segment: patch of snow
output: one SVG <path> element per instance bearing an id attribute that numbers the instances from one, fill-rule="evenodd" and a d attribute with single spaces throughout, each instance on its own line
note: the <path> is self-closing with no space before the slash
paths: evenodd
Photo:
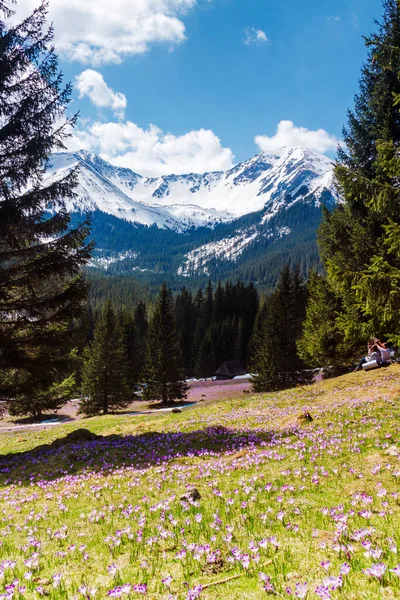
<path id="1" fill-rule="evenodd" d="M 201 271 L 206 274 L 208 274 L 207 263 L 214 259 L 222 259 L 235 262 L 240 255 L 244 252 L 245 248 L 257 238 L 258 234 L 255 227 L 250 230 L 243 231 L 238 233 L 238 235 L 215 242 L 208 243 L 192 251 L 186 255 L 186 261 L 178 269 L 177 274 L 186 277 L 190 277 L 192 273 L 197 273 Z"/>

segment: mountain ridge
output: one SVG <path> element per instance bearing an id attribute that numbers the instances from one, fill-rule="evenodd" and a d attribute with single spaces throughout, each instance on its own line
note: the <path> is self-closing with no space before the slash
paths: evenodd
<path id="1" fill-rule="evenodd" d="M 288 251 L 302 240 L 306 245 L 304 264 L 309 264 L 308 256 L 315 256 L 315 235 L 321 215 L 321 205 L 334 206 L 339 198 L 334 181 L 333 162 L 323 155 L 298 147 L 287 147 L 271 153 L 264 152 L 238 164 L 226 172 L 218 171 L 200 174 L 166 175 L 159 177 L 145 177 L 129 169 L 112 165 L 97 155 L 84 151 L 73 153 L 59 153 L 52 155 L 44 182 L 64 176 L 69 171 L 79 165 L 76 199 L 66 201 L 66 209 L 75 216 L 88 212 L 93 214 L 93 228 L 97 249 L 91 266 L 126 273 L 165 273 L 183 280 L 198 276 L 223 277 L 231 272 L 241 273 L 245 265 L 257 261 L 267 265 L 269 256 L 278 252 L 292 256 L 298 251 Z"/>
<path id="2" fill-rule="evenodd" d="M 57 153 L 52 156 L 47 176 L 60 176 L 67 170 L 79 165 L 82 172 L 78 187 L 78 196 L 85 199 L 89 206 L 117 216 L 121 216 L 132 222 L 184 230 L 185 226 L 215 226 L 217 222 L 230 221 L 247 214 L 265 209 L 275 212 L 275 203 L 281 206 L 285 195 L 289 193 L 295 197 L 304 186 L 318 198 L 324 188 L 336 196 L 333 183 L 333 163 L 327 157 L 298 147 L 281 149 L 278 153 L 261 153 L 236 165 L 226 172 L 220 171 L 179 175 L 172 174 L 155 178 L 145 177 L 126 168 L 115 167 L 96 155 L 85 151 L 74 153 Z M 115 193 L 124 204 L 117 207 L 118 212 L 105 203 L 100 203 L 95 194 L 97 186 L 90 179 L 89 174 L 102 181 L 109 193 Z M 72 212 L 86 203 L 82 201 L 69 207 Z M 140 213 L 146 209 L 153 213 L 152 219 Z M 183 222 L 172 223 L 175 213 Z M 192 213 L 196 207 L 200 213 L 197 219 Z M 184 207 L 188 207 L 187 214 L 188 220 L 186 224 Z M 168 216 L 163 220 L 160 216 L 164 213 Z"/>

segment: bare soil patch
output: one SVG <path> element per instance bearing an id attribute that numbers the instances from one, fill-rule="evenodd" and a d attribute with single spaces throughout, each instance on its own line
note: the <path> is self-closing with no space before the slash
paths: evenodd
<path id="1" fill-rule="evenodd" d="M 183 408 L 199 402 L 222 400 L 229 398 L 237 398 L 251 390 L 251 382 L 246 380 L 230 380 L 228 381 L 201 381 L 191 382 L 187 400 L 184 402 L 177 402 L 175 406 Z M 19 418 L 11 417 L 6 413 L 4 419 L 0 421 L 0 433 L 25 431 L 32 429 L 36 431 L 46 430 L 58 425 L 82 420 L 84 417 L 78 414 L 79 404 L 79 399 L 74 399 L 69 402 L 57 413 L 52 413 L 44 414 L 42 419 L 38 421 L 31 418 Z M 123 412 L 130 415 L 157 412 L 162 408 L 159 403 L 139 401 L 132 402 Z"/>

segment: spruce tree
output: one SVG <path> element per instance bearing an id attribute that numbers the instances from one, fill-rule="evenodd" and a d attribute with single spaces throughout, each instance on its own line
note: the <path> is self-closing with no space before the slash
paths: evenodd
<path id="1" fill-rule="evenodd" d="M 387 49 L 400 47 L 400 6 L 398 0 L 383 0 L 383 16 L 381 22 L 377 22 L 377 32 L 365 41 L 370 48 L 367 61 L 363 66 L 359 86 L 359 92 L 355 97 L 355 104 L 354 109 L 348 111 L 348 124 L 342 133 L 347 149 L 339 148 L 339 155 L 340 163 L 353 170 L 361 171 L 367 178 L 372 179 L 375 173 L 375 162 L 377 155 L 376 140 L 400 142 L 400 115 L 393 103 L 393 96 L 400 93 L 400 83 L 398 75 L 400 71 L 400 56 L 396 53 L 391 54 L 391 64 L 388 70 L 387 54 L 376 54 L 376 44 Z"/>
<path id="2" fill-rule="evenodd" d="M 248 347 L 248 352 L 250 363 L 252 369 L 255 355 L 258 349 L 261 344 L 261 338 L 265 323 L 267 319 L 269 312 L 269 297 L 264 297 L 260 304 L 255 318 L 254 325 Z"/>
<path id="3" fill-rule="evenodd" d="M 145 301 L 139 301 L 134 312 L 134 336 L 135 344 L 134 342 L 135 359 L 134 364 L 131 365 L 133 381 L 137 384 L 141 383 L 141 378 L 142 378 L 145 366 L 148 329 L 149 326 L 147 308 Z"/>
<path id="4" fill-rule="evenodd" d="M 192 352 L 197 319 L 196 318 L 196 310 L 193 301 L 192 294 L 184 287 L 181 292 L 177 296 L 175 302 L 175 308 L 177 329 L 179 342 L 184 362 L 185 373 L 189 378 L 193 373 L 193 356 Z"/>
<path id="5" fill-rule="evenodd" d="M 204 373 L 209 371 L 209 366 L 211 362 L 214 364 L 214 350 L 213 353 L 213 360 L 204 362 L 204 344 L 202 348 L 203 341 L 208 333 L 212 337 L 210 329 L 213 322 L 214 308 L 214 298 L 212 282 L 210 280 L 207 285 L 205 294 L 203 294 L 200 289 L 195 299 L 195 307 L 197 315 L 197 323 L 194 337 L 193 348 L 195 371 L 195 376 L 200 377 L 205 377 Z M 206 370 L 203 369 L 206 365 Z M 207 341 L 207 348 L 209 345 Z"/>
<path id="6" fill-rule="evenodd" d="M 127 371 L 127 381 L 131 394 L 133 394 L 138 380 L 136 376 L 137 369 L 136 340 L 136 335 L 134 319 L 133 315 L 129 312 L 122 312 L 120 318 L 124 351 Z"/>
<path id="7" fill-rule="evenodd" d="M 309 276 L 308 287 L 309 292 L 307 307 L 302 336 L 297 342 L 298 354 L 305 364 L 313 368 L 331 366 L 335 371 L 346 364 L 349 360 L 349 350 L 345 343 L 336 321 L 337 317 L 341 310 L 340 298 L 334 293 L 326 278 L 320 275 L 316 271 L 312 271 Z M 354 347 L 350 351 L 354 351 Z"/>
<path id="8" fill-rule="evenodd" d="M 146 304 L 141 300 L 136 306 L 133 313 L 125 311 L 121 314 L 121 324 L 123 335 L 123 340 L 127 369 L 127 377 L 129 386 L 132 394 L 134 393 L 142 377 L 145 363 L 145 358 L 146 344 L 148 325 Z"/>
<path id="9" fill-rule="evenodd" d="M 301 316 L 305 314 L 305 297 L 304 286 L 298 272 L 292 273 L 288 265 L 281 272 L 275 291 L 268 300 L 268 307 L 263 319 L 258 321 L 260 330 L 255 333 L 253 356 L 251 367 L 255 375 L 253 386 L 257 392 L 281 389 L 294 385 L 304 377 L 303 371 L 304 365 L 297 355 L 297 341 L 301 335 L 303 323 Z"/>
<path id="10" fill-rule="evenodd" d="M 246 288 L 241 283 L 240 285 L 242 297 L 242 309 L 240 317 L 242 321 L 242 342 L 243 352 L 242 357 L 243 363 L 247 368 L 250 356 L 249 347 L 250 342 L 255 324 L 256 317 L 258 313 L 259 305 L 259 295 L 253 283 L 250 283 Z"/>
<path id="11" fill-rule="evenodd" d="M 82 392 L 84 396 L 80 404 L 80 412 L 90 416 L 101 413 L 107 414 L 111 411 L 128 406 L 131 401 L 131 395 L 127 379 L 127 366 L 121 326 L 110 301 L 108 301 L 103 309 L 94 331 L 94 340 L 91 346 L 86 349 L 82 378 Z"/>
<path id="12" fill-rule="evenodd" d="M 144 392 L 144 397 L 149 400 L 160 400 L 164 405 L 177 399 L 184 399 L 187 395 L 187 386 L 185 381 L 183 360 L 177 334 L 173 299 L 171 291 L 163 283 L 149 327 L 144 376 L 145 387 Z"/>
<path id="13" fill-rule="evenodd" d="M 197 377 L 202 378 L 208 378 L 213 376 L 215 372 L 216 368 L 218 368 L 215 356 L 214 349 L 214 343 L 210 327 L 205 334 L 199 348 L 198 353 L 196 368 L 196 373 Z"/>
<path id="14" fill-rule="evenodd" d="M 278 297 L 274 293 L 269 299 L 269 309 L 265 319 L 260 324 L 260 328 L 255 335 L 256 335 L 257 342 L 254 347 L 253 355 L 251 361 L 251 369 L 254 374 L 253 385 L 253 390 L 258 393 L 272 391 L 282 388 L 279 343 L 280 328 L 276 318 L 281 309 Z"/>
<path id="15" fill-rule="evenodd" d="M 73 340 L 67 324 L 81 313 L 87 294 L 87 286 L 80 272 L 89 259 L 91 247 L 84 244 L 88 233 L 87 222 L 72 230 L 69 216 L 65 209 L 65 199 L 73 197 L 77 174 L 72 171 L 60 179 L 43 183 L 44 170 L 51 151 L 65 149 L 65 140 L 76 119 L 65 120 L 65 112 L 71 96 L 71 85 L 64 86 L 52 44 L 53 29 L 45 30 L 47 3 L 43 2 L 29 17 L 19 24 L 11 23 L 9 3 L 0 3 L 0 396 L 9 399 L 11 411 L 39 415 L 43 409 L 60 407 L 74 365 Z M 49 400 L 54 394 L 54 404 Z"/>
<path id="16" fill-rule="evenodd" d="M 400 115 L 395 100 L 400 93 L 400 3 L 394 0 L 386 0 L 384 4 L 384 18 L 378 30 L 367 42 L 370 47 L 369 61 L 363 70 L 360 93 L 356 98 L 356 111 L 349 116 L 349 130 L 352 136 L 347 140 L 348 151 L 339 153 L 339 162 L 336 168 L 336 179 L 344 201 L 331 213 L 325 212 L 318 236 L 322 258 L 327 274 L 329 285 L 340 298 L 341 310 L 335 322 L 348 348 L 355 344 L 360 346 L 372 335 L 395 337 L 398 333 L 399 323 L 399 295 L 397 279 L 398 260 L 395 231 L 400 221 L 398 186 L 399 169 L 397 151 L 400 141 Z"/>

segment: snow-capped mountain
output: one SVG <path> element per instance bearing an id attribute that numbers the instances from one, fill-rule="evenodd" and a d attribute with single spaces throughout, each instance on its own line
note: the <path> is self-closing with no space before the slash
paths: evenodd
<path id="1" fill-rule="evenodd" d="M 317 203 L 323 192 L 327 190 L 334 195 L 332 161 L 326 157 L 301 148 L 282 148 L 278 153 L 263 153 L 239 164 L 229 171 L 200 174 L 172 175 L 156 178 L 145 178 L 129 169 L 112 166 L 98 156 L 82 151 L 75 154 L 65 153 L 53 154 L 48 177 L 60 177 L 68 170 L 80 164 L 78 199 L 68 206 L 69 211 L 98 210 L 137 223 L 182 231 L 193 226 L 213 226 L 217 223 L 231 221 L 243 215 L 264 210 L 264 219 L 268 219 L 284 207 L 296 202 L 301 202 L 312 193 Z"/>
<path id="2" fill-rule="evenodd" d="M 63 177 L 68 171 L 79 165 L 77 197 L 66 205 L 70 213 L 92 212 L 96 242 L 104 261 L 98 265 L 112 265 L 123 262 L 129 270 L 140 271 L 151 270 L 156 263 L 161 270 L 159 259 L 167 243 L 172 272 L 187 277 L 201 273 L 209 275 L 223 263 L 239 264 L 255 254 L 261 258 L 283 238 L 304 236 L 304 231 L 310 231 L 310 241 L 319 222 L 321 204 L 334 205 L 338 199 L 334 183 L 332 160 L 304 148 L 284 148 L 272 153 L 262 153 L 237 165 L 229 171 L 200 174 L 172 175 L 155 178 L 146 178 L 128 169 L 114 166 L 95 155 L 85 151 L 53 154 L 46 176 L 47 180 Z"/>
<path id="3" fill-rule="evenodd" d="M 140 199 L 135 199 L 135 189 L 142 190 L 148 181 L 128 169 L 122 169 L 111 165 L 95 155 L 82 151 L 75 154 L 65 153 L 57 153 L 52 156 L 50 165 L 46 175 L 47 180 L 62 178 L 69 171 L 79 166 L 77 193 L 76 199 L 67 202 L 67 208 L 69 212 L 75 212 L 100 211 L 131 222 L 148 226 L 155 225 L 160 228 L 170 229 L 181 231 L 200 226 L 213 227 L 219 223 L 232 220 L 232 215 L 212 209 L 205 209 L 200 206 L 187 204 L 183 206 L 176 204 L 162 206 L 156 202 L 144 202 L 139 192 Z"/>

